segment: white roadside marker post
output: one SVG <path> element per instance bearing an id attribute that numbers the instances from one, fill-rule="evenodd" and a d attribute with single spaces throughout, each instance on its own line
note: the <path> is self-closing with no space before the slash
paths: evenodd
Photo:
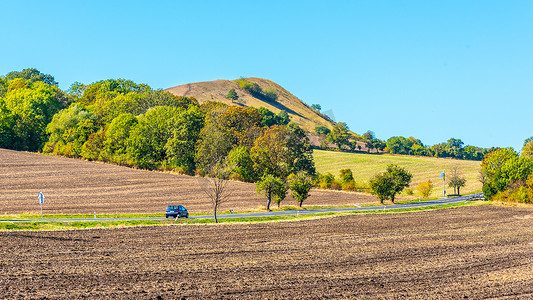
<path id="1" fill-rule="evenodd" d="M 38 195 L 38 199 L 41 207 L 41 219 L 43 219 L 43 208 L 44 198 L 45 198 L 43 193 L 42 192 L 41 190 Z"/>

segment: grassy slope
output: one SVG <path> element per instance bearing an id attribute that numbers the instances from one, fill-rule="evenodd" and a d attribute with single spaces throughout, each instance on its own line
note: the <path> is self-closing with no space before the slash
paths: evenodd
<path id="1" fill-rule="evenodd" d="M 327 120 L 306 104 L 286 90 L 277 84 L 269 80 L 251 77 L 253 78 L 246 78 L 246 80 L 259 84 L 263 90 L 274 90 L 278 96 L 278 101 L 274 103 L 265 102 L 252 96 L 240 88 L 236 82 L 231 80 L 218 80 L 214 81 L 194 83 L 173 87 L 166 90 L 178 96 L 193 96 L 201 103 L 208 101 L 215 101 L 242 106 L 265 107 L 276 113 L 283 109 L 289 113 L 292 121 L 298 124 L 308 131 L 313 131 L 316 126 L 322 125 L 331 128 L 333 124 L 330 120 Z M 224 97 L 231 88 L 235 89 L 240 99 L 234 103 Z"/>
<path id="2" fill-rule="evenodd" d="M 396 164 L 409 170 L 413 175 L 413 179 L 411 187 L 416 187 L 419 182 L 431 179 L 434 184 L 434 188 L 431 195 L 435 197 L 442 195 L 442 181 L 439 177 L 441 173 L 445 168 L 448 172 L 453 166 L 458 166 L 458 170 L 463 173 L 467 180 L 466 185 L 460 192 L 465 193 L 477 191 L 481 190 L 481 184 L 477 179 L 480 162 L 476 161 L 459 160 L 439 158 L 396 155 L 380 155 L 338 152 L 318 150 L 314 150 L 314 155 L 317 171 L 321 173 L 329 172 L 333 174 L 338 178 L 340 169 L 347 168 L 352 169 L 356 181 L 367 181 L 375 174 L 383 171 L 388 164 Z M 453 189 L 447 187 L 447 194 L 453 193 Z"/>

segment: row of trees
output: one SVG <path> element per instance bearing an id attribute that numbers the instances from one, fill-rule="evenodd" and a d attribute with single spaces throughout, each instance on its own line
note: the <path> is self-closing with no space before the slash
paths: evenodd
<path id="1" fill-rule="evenodd" d="M 481 160 L 485 154 L 486 154 L 494 149 L 484 149 L 473 146 L 464 146 L 464 142 L 462 140 L 454 138 L 450 138 L 447 142 L 434 145 L 430 147 L 426 146 L 418 139 L 411 137 L 407 138 L 400 136 L 390 137 L 386 142 L 386 148 L 390 153 L 397 154 L 424 156 L 447 157 L 458 159 L 475 160 Z"/>
<path id="2" fill-rule="evenodd" d="M 401 136 L 394 136 L 385 141 L 376 138 L 373 132 L 369 131 L 360 136 L 350 132 L 346 123 L 341 122 L 334 125 L 332 130 L 324 126 L 316 126 L 315 131 L 321 138 L 321 144 L 322 148 L 327 148 L 326 142 L 336 145 L 337 149 L 343 150 L 362 151 L 361 143 L 365 146 L 368 152 L 375 150 L 377 152 L 383 151 L 395 154 L 422 156 L 447 157 L 458 159 L 475 160 L 481 160 L 483 156 L 495 149 L 484 149 L 473 146 L 465 146 L 461 139 L 451 138 L 447 142 L 434 145 L 430 147 L 423 144 L 420 140 L 413 137 L 406 138 Z"/>

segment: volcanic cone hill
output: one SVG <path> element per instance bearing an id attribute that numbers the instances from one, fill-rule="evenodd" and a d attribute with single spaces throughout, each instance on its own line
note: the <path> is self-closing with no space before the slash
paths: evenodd
<path id="1" fill-rule="evenodd" d="M 173 94 L 180 96 L 194 97 L 201 103 L 209 101 L 215 101 L 235 105 L 250 107 L 264 107 L 277 114 L 283 109 L 289 114 L 291 121 L 296 123 L 309 132 L 314 132 L 315 126 L 325 126 L 331 129 L 335 123 L 326 116 L 313 109 L 295 96 L 279 85 L 269 80 L 260 78 L 251 77 L 234 80 L 219 80 L 204 82 L 200 82 L 181 85 L 166 89 Z M 252 93 L 241 86 L 243 82 L 256 84 L 261 88 L 259 93 Z M 235 89 L 238 99 L 234 101 L 225 97 L 231 89 Z M 276 100 L 272 98 L 264 95 L 269 92 L 275 92 Z"/>

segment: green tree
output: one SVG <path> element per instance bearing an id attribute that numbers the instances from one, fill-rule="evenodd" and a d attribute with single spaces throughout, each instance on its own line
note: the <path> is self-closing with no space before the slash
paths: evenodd
<path id="1" fill-rule="evenodd" d="M 313 104 L 312 103 L 311 108 L 319 112 L 321 111 L 321 105 L 319 104 Z"/>
<path id="2" fill-rule="evenodd" d="M 125 153 L 126 155 L 127 144 L 128 138 L 129 140 L 131 130 L 138 124 L 138 119 L 133 115 L 129 113 L 125 113 L 116 117 L 110 124 L 105 134 L 105 139 L 103 143 L 103 150 L 104 154 L 108 159 L 120 164 L 124 164 L 126 160 Z"/>
<path id="3" fill-rule="evenodd" d="M 315 127 L 315 132 L 318 134 L 322 135 L 326 135 L 330 133 L 331 131 L 330 129 L 324 126 L 319 126 Z"/>
<path id="4" fill-rule="evenodd" d="M 365 141 L 370 141 L 374 139 L 375 139 L 375 134 L 374 132 L 369 130 L 368 132 L 367 130 L 367 132 L 362 135 L 364 136 L 362 136 Z"/>
<path id="5" fill-rule="evenodd" d="M 389 150 L 392 154 L 409 154 L 409 150 L 410 151 L 413 144 L 412 140 L 410 140 L 402 136 L 393 136 L 386 141 L 386 145 Z"/>
<path id="6" fill-rule="evenodd" d="M 462 140 L 454 138 L 450 138 L 447 142 L 446 144 L 448 149 L 448 152 L 455 158 L 462 158 L 463 154 L 463 146 L 464 144 Z"/>
<path id="7" fill-rule="evenodd" d="M 232 100 L 232 102 L 238 100 L 239 97 L 238 96 L 234 88 L 233 88 L 229 90 L 226 96 L 226 98 Z"/>
<path id="8" fill-rule="evenodd" d="M 84 107 L 78 104 L 72 104 L 69 108 L 62 110 L 55 115 L 53 117 L 52 121 L 46 126 L 46 131 L 49 136 L 48 141 L 43 148 L 43 152 L 48 153 L 52 153 L 64 155 L 71 157 L 80 157 L 81 155 L 83 145 L 91 134 L 97 130 L 96 122 L 96 116 L 83 108 Z"/>
<path id="9" fill-rule="evenodd" d="M 505 178 L 512 178 L 509 176 L 503 176 L 503 180 L 501 177 L 502 173 L 501 172 L 503 167 L 509 160 L 513 160 L 517 161 L 519 155 L 514 149 L 509 147 L 510 148 L 503 148 L 495 150 L 485 155 L 481 163 L 482 173 L 484 177 L 483 192 L 485 197 L 489 200 L 497 193 L 506 189 L 510 182 Z"/>
<path id="10" fill-rule="evenodd" d="M 256 184 L 256 190 L 258 194 L 262 194 L 266 196 L 267 200 L 267 204 L 266 209 L 270 211 L 270 206 L 273 198 L 279 198 L 278 205 L 285 197 L 287 190 L 285 183 L 283 180 L 270 174 L 265 174 Z"/>
<path id="11" fill-rule="evenodd" d="M 371 193 L 377 196 L 382 204 L 384 200 L 390 199 L 394 204 L 395 196 L 398 194 L 406 187 L 408 187 L 410 183 L 412 178 L 412 174 L 404 169 L 394 164 L 391 164 L 387 166 L 385 173 L 376 174 L 370 181 Z"/>
<path id="12" fill-rule="evenodd" d="M 331 131 L 327 136 L 327 138 L 328 142 L 336 144 L 339 150 L 342 150 L 343 146 L 348 145 L 348 139 L 350 135 L 349 133 L 349 129 L 346 123 L 342 122 L 334 125 L 332 130 Z"/>
<path id="13" fill-rule="evenodd" d="M 26 80 L 28 80 L 32 82 L 36 82 L 40 81 L 45 83 L 49 85 L 53 85 L 57 87 L 58 85 L 53 76 L 48 74 L 44 74 L 34 68 L 28 68 L 21 71 L 13 71 L 9 73 L 4 78 L 12 80 L 16 78 L 20 78 Z"/>
<path id="14" fill-rule="evenodd" d="M 262 96 L 263 96 L 262 98 L 267 101 L 272 102 L 273 102 L 277 101 L 278 97 L 277 93 L 273 90 L 265 90 Z"/>
<path id="15" fill-rule="evenodd" d="M 291 197 L 295 198 L 300 208 L 303 203 L 309 196 L 309 192 L 313 185 L 313 182 L 311 178 L 307 173 L 303 171 L 299 171 L 299 172 L 295 174 L 291 174 L 288 178 L 289 184 L 289 188 L 291 191 Z"/>
<path id="16" fill-rule="evenodd" d="M 3 97 L 0 98 L 0 110 L 2 114 L 0 117 L 0 131 L 4 135 L 0 140 L 0 147 L 17 150 L 32 151 L 36 151 L 41 150 L 47 139 L 46 132 L 46 125 L 51 121 L 53 116 L 63 107 L 62 99 L 64 98 L 64 93 L 55 86 L 38 80 L 34 82 L 20 78 L 16 78 L 12 80 L 4 80 L 8 87 Z"/>
<path id="17" fill-rule="evenodd" d="M 204 125 L 204 117 L 198 106 L 190 106 L 187 110 L 183 109 L 178 109 L 169 122 L 170 137 L 168 139 L 164 147 L 166 153 L 167 159 L 173 167 L 178 168 L 183 172 L 187 174 L 193 174 L 196 168 L 195 161 L 195 157 L 197 150 L 197 146 L 201 130 Z"/>
<path id="18" fill-rule="evenodd" d="M 139 116 L 139 123 L 130 131 L 130 137 L 127 142 L 127 153 L 136 167 L 148 169 L 153 169 L 158 167 L 161 163 L 167 159 L 167 152 L 165 146 L 167 142 L 172 136 L 172 118 L 184 109 L 162 106 L 149 109 L 144 115 Z"/>
<path id="19" fill-rule="evenodd" d="M 279 125 L 286 125 L 290 123 L 290 117 L 288 113 L 284 110 L 282 110 L 277 114 L 276 119 L 276 123 Z"/>
<path id="20" fill-rule="evenodd" d="M 340 178 L 342 183 L 351 182 L 349 181 L 354 181 L 353 173 L 351 169 L 341 169 L 340 172 Z"/>
<path id="21" fill-rule="evenodd" d="M 303 171 L 312 176 L 315 176 L 316 172 L 313 156 L 313 150 L 308 137 L 303 129 L 294 123 L 291 123 L 286 126 L 287 132 L 285 143 L 285 147 L 287 152 L 287 161 L 289 173 L 296 173 L 300 171 Z"/>
<path id="22" fill-rule="evenodd" d="M 278 125 L 285 125 L 289 124 L 290 120 L 290 117 L 286 111 L 282 110 L 276 115 L 271 111 L 266 108 L 262 107 L 256 110 L 259 112 L 262 118 L 261 123 L 262 126 L 271 127 L 269 126 Z"/>
<path id="23" fill-rule="evenodd" d="M 244 146 L 237 146 L 230 151 L 228 155 L 228 163 L 232 168 L 231 173 L 237 175 L 238 179 L 242 180 L 246 182 L 256 182 L 257 176 L 253 167 L 253 162 L 250 155 L 250 149 Z"/>

